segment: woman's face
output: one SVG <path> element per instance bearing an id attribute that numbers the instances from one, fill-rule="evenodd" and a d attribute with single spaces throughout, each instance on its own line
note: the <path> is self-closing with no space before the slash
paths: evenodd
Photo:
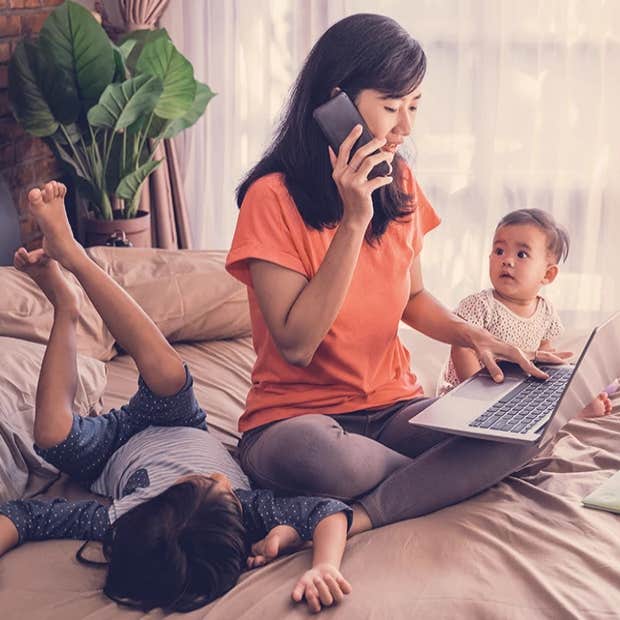
<path id="1" fill-rule="evenodd" d="M 356 98 L 355 103 L 371 132 L 377 138 L 386 138 L 386 143 L 381 149 L 395 154 L 399 147 L 412 130 L 419 101 L 421 97 L 421 86 L 419 85 L 414 91 L 401 98 L 391 98 L 379 91 L 371 89 L 363 89 Z"/>

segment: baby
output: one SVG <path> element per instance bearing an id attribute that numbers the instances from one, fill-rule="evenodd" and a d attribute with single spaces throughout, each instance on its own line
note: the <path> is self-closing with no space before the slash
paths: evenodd
<path id="1" fill-rule="evenodd" d="M 538 363 L 560 363 L 571 357 L 572 353 L 555 351 L 551 342 L 563 332 L 563 326 L 552 304 L 539 294 L 542 286 L 553 282 L 559 271 L 558 263 L 566 259 L 569 249 L 569 237 L 564 228 L 558 225 L 550 214 L 538 209 L 521 209 L 505 215 L 497 226 L 494 236 L 489 269 L 492 288 L 468 296 L 459 303 L 455 313 L 467 321 L 490 332 L 496 337 L 518 347 Z M 438 395 L 443 395 L 483 367 L 473 350 L 453 345 L 438 387 Z M 617 381 L 600 393 L 596 399 L 579 413 L 577 417 L 599 417 L 611 413 L 611 405 L 608 394 L 618 388 Z"/>

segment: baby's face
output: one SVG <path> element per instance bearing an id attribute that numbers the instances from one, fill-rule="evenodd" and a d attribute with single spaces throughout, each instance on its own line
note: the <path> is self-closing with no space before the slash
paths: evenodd
<path id="1" fill-rule="evenodd" d="M 549 254 L 546 247 L 547 241 L 545 233 L 537 227 L 529 224 L 503 226 L 496 231 L 490 256 L 490 279 L 495 290 L 505 297 L 520 301 L 526 301 L 535 298 L 543 284 L 546 284 L 547 270 L 553 263 L 553 259 Z"/>

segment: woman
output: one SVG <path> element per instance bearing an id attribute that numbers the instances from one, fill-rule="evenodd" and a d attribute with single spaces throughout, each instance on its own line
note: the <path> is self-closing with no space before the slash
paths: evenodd
<path id="1" fill-rule="evenodd" d="M 257 360 L 253 372 L 253 383 L 239 427 L 244 433 L 239 447 L 243 468 L 258 484 L 282 492 L 326 495 L 346 500 L 358 499 L 368 518 L 368 526 L 377 526 L 426 513 L 461 500 L 491 486 L 529 460 L 537 449 L 459 437 L 414 427 L 407 421 L 430 404 L 410 368 L 409 354 L 396 335 L 400 319 L 434 339 L 473 349 L 498 382 L 503 378 L 495 359 L 511 359 L 532 375 L 545 377 L 518 349 L 457 318 L 426 291 L 422 280 L 420 256 L 424 234 L 440 222 L 398 151 L 413 126 L 426 65 L 423 49 L 395 21 L 383 16 L 358 13 L 333 25 L 314 46 L 298 79 L 286 113 L 272 146 L 239 187 L 240 214 L 227 265 L 229 272 L 247 285 Z M 312 117 L 313 110 L 341 90 L 345 91 L 356 104 L 375 139 L 349 157 L 361 129 L 355 128 L 335 155 Z M 370 170 L 382 160 L 392 165 L 392 176 L 367 179 Z"/>

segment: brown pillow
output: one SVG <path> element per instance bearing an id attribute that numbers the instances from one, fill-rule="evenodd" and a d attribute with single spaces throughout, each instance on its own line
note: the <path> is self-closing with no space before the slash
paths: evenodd
<path id="1" fill-rule="evenodd" d="M 0 267 L 0 336 L 13 337 L 41 343 L 47 343 L 53 320 L 53 308 L 39 287 L 25 274 L 12 267 Z M 77 328 L 78 348 L 79 353 L 104 361 L 112 359 L 116 353 L 114 346 L 114 340 L 83 290 L 73 275 L 66 273 L 81 298 L 81 312 Z"/>
<path id="2" fill-rule="evenodd" d="M 44 345 L 13 338 L 0 337 L 0 502 L 21 497 L 28 489 L 28 496 L 41 491 L 56 478 L 57 470 L 39 457 L 33 450 L 33 430 L 36 390 L 40 368 L 45 350 Z M 100 399 L 106 386 L 106 368 L 103 362 L 79 355 L 78 360 L 78 382 L 73 410 L 81 415 L 95 414 L 100 410 Z"/>
<path id="3" fill-rule="evenodd" d="M 100 246 L 88 249 L 89 255 L 131 295 L 154 321 L 169 341 L 201 341 L 236 338 L 251 334 L 249 310 L 245 286 L 236 280 L 225 271 L 224 265 L 227 251 L 204 251 L 122 248 Z"/>

